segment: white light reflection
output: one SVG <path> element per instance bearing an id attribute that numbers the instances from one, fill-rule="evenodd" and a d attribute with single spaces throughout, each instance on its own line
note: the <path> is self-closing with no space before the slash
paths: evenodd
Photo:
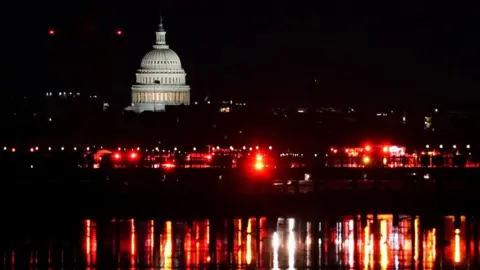
<path id="1" fill-rule="evenodd" d="M 295 221 L 293 218 L 289 218 L 288 221 L 289 230 L 288 243 L 288 261 L 289 269 L 294 269 L 295 261 L 295 244 L 296 246 L 295 239 L 295 235 L 294 231 Z"/>
<path id="2" fill-rule="evenodd" d="M 335 240 L 335 261 L 341 264 L 341 260 L 339 256 L 342 252 L 343 239 L 342 238 L 342 222 L 338 222 L 336 223 Z"/>
<path id="3" fill-rule="evenodd" d="M 394 227 L 393 230 L 393 241 L 392 245 L 395 253 L 394 258 L 394 267 L 395 269 L 399 269 L 399 258 L 398 253 L 400 249 L 399 240 L 399 231 L 398 227 Z"/>
<path id="4" fill-rule="evenodd" d="M 274 232 L 273 235 L 272 239 L 273 253 L 273 269 L 279 269 L 278 253 L 279 247 L 279 237 L 277 232 Z"/>
<path id="5" fill-rule="evenodd" d="M 349 265 L 352 267 L 354 267 L 354 244 L 355 246 L 354 239 L 354 221 L 352 220 L 350 220 L 348 226 L 349 230 L 348 243 L 348 257 Z"/>
<path id="6" fill-rule="evenodd" d="M 311 266 L 311 259 L 312 253 L 311 255 L 312 243 L 312 224 L 309 222 L 307 222 L 306 225 L 306 230 L 307 228 L 306 235 L 305 244 L 306 252 L 306 256 L 305 257 L 306 261 L 306 266 L 309 267 Z"/>

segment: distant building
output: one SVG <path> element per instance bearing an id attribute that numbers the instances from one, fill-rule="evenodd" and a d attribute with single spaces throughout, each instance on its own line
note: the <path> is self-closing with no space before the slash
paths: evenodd
<path id="1" fill-rule="evenodd" d="M 174 51 L 170 49 L 166 42 L 166 32 L 164 29 L 162 19 L 156 34 L 156 41 L 152 49 L 145 55 L 141 61 L 141 65 L 136 74 L 136 84 L 132 86 L 132 105 L 126 109 L 140 113 L 146 111 L 165 111 L 165 106 L 180 105 L 189 105 L 190 101 L 190 88 L 186 83 L 186 74 L 181 65 L 180 57 Z"/>

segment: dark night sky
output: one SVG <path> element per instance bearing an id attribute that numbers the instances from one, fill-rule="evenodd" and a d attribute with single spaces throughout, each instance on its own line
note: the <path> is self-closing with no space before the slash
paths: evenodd
<path id="1" fill-rule="evenodd" d="M 329 1 L 257 1 L 250 0 L 222 2 L 191 0 L 145 1 L 58 1 L 17 0 L 9 2 L 2 10 L 5 23 L 3 38 L 5 88 L 17 91 L 24 89 L 31 92 L 62 91 L 97 92 L 119 102 L 125 102 L 129 95 L 129 87 L 134 81 L 134 73 L 142 57 L 152 46 L 160 14 L 164 16 L 168 44 L 180 55 L 194 99 L 202 99 L 207 95 L 216 98 L 242 98 L 248 100 L 266 101 L 270 104 L 292 102 L 305 103 L 312 100 L 322 103 L 405 104 L 413 101 L 432 100 L 445 101 L 478 99 L 479 71 L 480 24 L 477 12 L 480 6 L 472 1 L 357 1 L 351 0 Z M 56 29 L 56 37 L 47 36 L 50 26 Z M 114 36 L 117 27 L 125 31 L 122 37 Z"/>

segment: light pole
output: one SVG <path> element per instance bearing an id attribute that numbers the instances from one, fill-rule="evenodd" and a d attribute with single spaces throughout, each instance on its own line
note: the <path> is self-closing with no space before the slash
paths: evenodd
<path id="1" fill-rule="evenodd" d="M 154 112 L 156 112 L 157 94 L 156 96 L 157 93 L 156 88 L 157 84 L 160 84 L 160 81 L 158 80 L 154 80 Z"/>

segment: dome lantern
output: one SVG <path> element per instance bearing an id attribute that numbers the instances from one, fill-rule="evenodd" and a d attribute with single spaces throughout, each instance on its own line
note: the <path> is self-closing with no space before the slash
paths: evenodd
<path id="1" fill-rule="evenodd" d="M 168 49 L 169 47 L 166 43 L 166 32 L 163 25 L 163 20 L 161 16 L 160 18 L 160 22 L 159 27 L 156 33 L 156 42 L 154 46 L 153 45 L 154 49 Z"/>

